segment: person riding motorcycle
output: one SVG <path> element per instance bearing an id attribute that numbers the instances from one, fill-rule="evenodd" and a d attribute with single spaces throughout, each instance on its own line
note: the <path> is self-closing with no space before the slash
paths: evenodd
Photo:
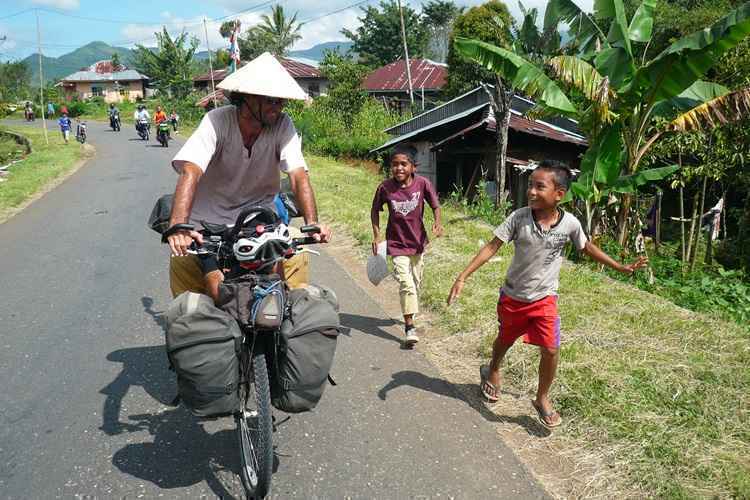
<path id="1" fill-rule="evenodd" d="M 197 256 L 186 253 L 193 240 L 202 243 L 202 233 L 178 228 L 178 224 L 192 223 L 198 229 L 202 228 L 202 222 L 232 224 L 243 209 L 259 205 L 273 208 L 273 200 L 280 190 L 281 172 L 286 173 L 306 224 L 319 224 L 321 231 L 313 237 L 322 242 L 330 241 L 331 231 L 328 226 L 319 223 L 315 199 L 308 175 L 308 168 L 301 151 L 301 140 L 289 116 L 281 111 L 287 99 L 305 100 L 308 96 L 271 53 L 264 53 L 224 80 L 218 86 L 229 97 L 231 104 L 214 109 L 205 115 L 198 127 L 171 162 L 178 175 L 169 227 L 165 234 L 173 256 L 170 260 L 170 287 L 174 297 L 185 291 L 205 293 L 216 299 L 223 274 L 220 269 L 203 269 Z M 301 254 L 284 261 L 282 273 L 291 288 L 307 284 L 307 255 Z"/>
<path id="2" fill-rule="evenodd" d="M 166 113 L 162 110 L 161 106 L 157 106 L 154 116 L 154 120 L 155 128 L 158 134 L 159 124 L 167 121 Z M 170 137 L 169 130 L 167 127 L 166 133 L 168 140 Z"/>
<path id="3" fill-rule="evenodd" d="M 115 106 L 114 102 L 109 104 L 108 114 L 110 122 L 110 127 L 114 129 L 115 127 L 115 122 L 114 124 L 115 117 L 119 117 L 119 109 Z"/>
<path id="4" fill-rule="evenodd" d="M 148 112 L 143 104 L 139 104 L 136 111 L 134 113 L 135 126 L 136 130 L 140 132 L 141 128 L 139 127 L 144 126 L 149 127 L 150 116 Z"/>

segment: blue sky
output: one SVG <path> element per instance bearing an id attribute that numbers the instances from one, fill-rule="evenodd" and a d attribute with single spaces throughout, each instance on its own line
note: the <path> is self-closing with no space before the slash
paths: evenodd
<path id="1" fill-rule="evenodd" d="M 362 14 L 359 7 L 347 8 L 358 0 L 275 0 L 271 2 L 260 0 L 191 0 L 146 2 L 139 0 L 0 0 L 0 38 L 6 37 L 5 41 L 0 41 L 0 60 L 20 59 L 36 52 L 36 12 L 41 26 L 42 52 L 47 56 L 58 57 L 92 41 L 102 41 L 115 45 L 132 47 L 135 42 L 153 46 L 153 33 L 165 25 L 174 34 L 184 30 L 198 36 L 201 41 L 201 50 L 205 49 L 205 39 L 202 20 L 205 16 L 208 20 L 209 43 L 212 50 L 226 44 L 217 32 L 222 20 L 210 21 L 219 18 L 239 18 L 245 28 L 259 22 L 260 16 L 269 12 L 272 4 L 281 4 L 289 14 L 298 11 L 298 21 L 309 21 L 302 28 L 303 38 L 293 49 L 306 49 L 320 42 L 346 40 L 340 31 L 344 27 L 354 30 L 359 24 L 357 17 Z M 527 0 L 523 2 L 528 7 L 538 6 L 542 12 L 546 0 Z M 481 4 L 483 0 L 454 0 L 457 5 L 470 6 Z M 508 0 L 507 4 L 514 15 L 518 15 L 517 0 Z M 419 10 L 422 0 L 406 0 L 413 7 Z M 582 8 L 590 7 L 592 0 L 579 1 Z M 377 0 L 373 0 L 365 4 L 377 5 Z"/>

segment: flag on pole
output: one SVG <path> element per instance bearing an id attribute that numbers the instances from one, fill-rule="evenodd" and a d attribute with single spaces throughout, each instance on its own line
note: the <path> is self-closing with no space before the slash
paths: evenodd
<path id="1" fill-rule="evenodd" d="M 231 62 L 230 65 L 230 72 L 235 72 L 239 68 L 240 62 L 240 50 L 238 40 L 240 27 L 240 23 L 238 19 L 235 23 L 235 27 L 230 37 L 230 47 L 229 49 Z"/>

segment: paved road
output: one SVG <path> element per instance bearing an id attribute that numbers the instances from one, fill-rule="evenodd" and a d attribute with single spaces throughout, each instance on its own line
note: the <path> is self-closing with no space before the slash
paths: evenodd
<path id="1" fill-rule="evenodd" d="M 162 314 L 170 300 L 167 290 L 166 249 L 144 223 L 157 196 L 174 188 L 175 177 L 168 164 L 180 140 L 167 149 L 137 140 L 130 125 L 118 134 L 91 122 L 89 136 L 97 151 L 96 157 L 63 184 L 0 227 L 0 484 L 0 498 L 241 498 L 237 473 L 239 466 L 233 423 L 228 419 L 198 423 L 184 409 L 168 407 L 176 388 L 163 351 Z M 419 353 L 399 349 L 399 329 L 329 256 L 314 257 L 314 277 L 337 290 L 348 334 L 341 337 L 333 374 L 340 385 L 328 388 L 316 412 L 292 417 L 275 435 L 278 462 L 272 492 L 275 498 L 537 498 L 546 496 L 480 414 L 463 402 Z"/>

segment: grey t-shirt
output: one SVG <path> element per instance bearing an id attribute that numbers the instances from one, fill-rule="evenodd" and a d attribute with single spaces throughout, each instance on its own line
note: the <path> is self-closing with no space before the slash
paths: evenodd
<path id="1" fill-rule="evenodd" d="M 180 172 L 185 162 L 190 162 L 201 168 L 204 173 L 198 183 L 190 216 L 190 222 L 199 225 L 201 221 L 230 224 L 235 222 L 236 218 L 243 208 L 258 205 L 269 205 L 280 189 L 280 172 L 288 173 L 299 168 L 308 169 L 302 154 L 300 138 L 289 116 L 283 113 L 274 125 L 263 129 L 253 145 L 250 154 L 244 144 L 237 119 L 236 106 L 229 105 L 212 110 L 205 115 L 197 129 L 173 159 L 172 164 L 176 171 Z"/>
<path id="2" fill-rule="evenodd" d="M 570 239 L 578 250 L 583 250 L 588 239 L 578 219 L 571 214 L 559 209 L 561 216 L 556 224 L 544 231 L 533 218 L 531 207 L 525 207 L 515 211 L 499 226 L 495 230 L 493 234 L 505 243 L 514 242 L 515 252 L 506 276 L 503 292 L 516 300 L 527 302 L 534 302 L 547 296 L 556 294 L 559 284 L 559 274 L 561 266 L 563 248 Z"/>

